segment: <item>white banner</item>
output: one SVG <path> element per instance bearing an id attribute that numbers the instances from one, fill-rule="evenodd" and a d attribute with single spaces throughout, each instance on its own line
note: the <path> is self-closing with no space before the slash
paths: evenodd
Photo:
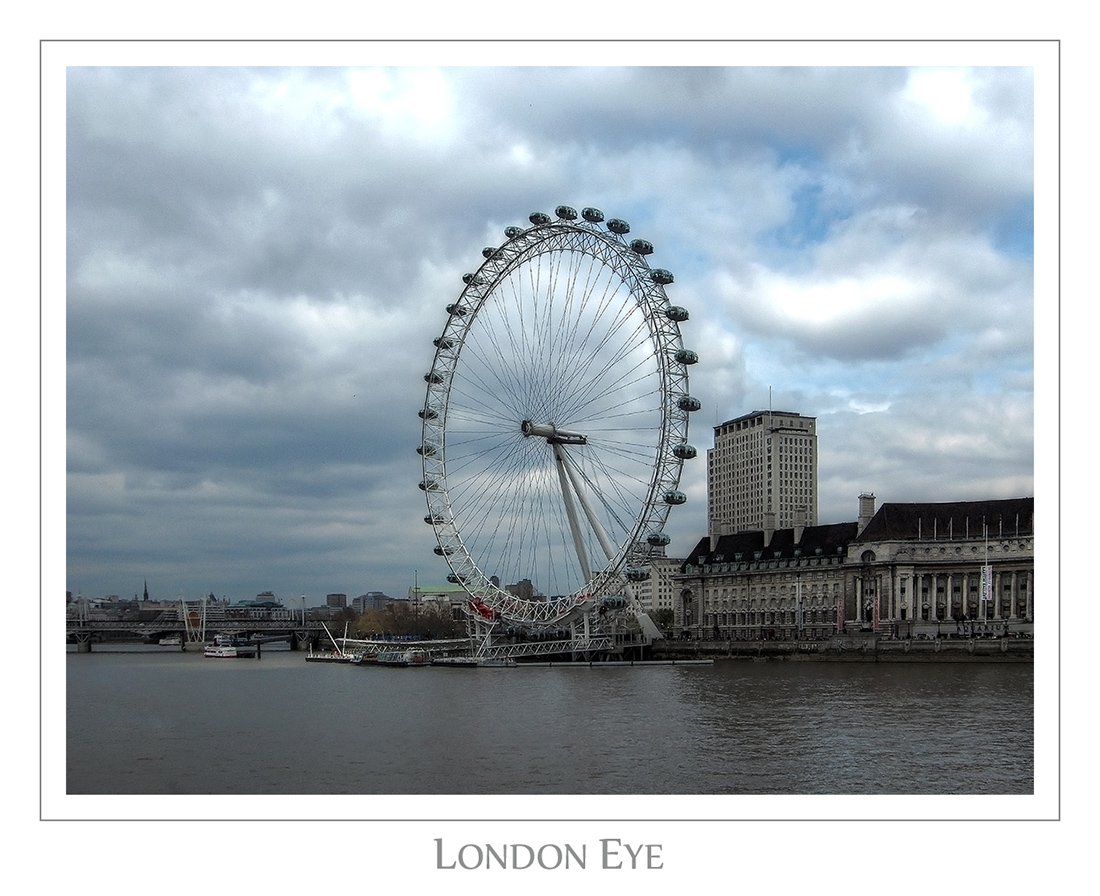
<path id="1" fill-rule="evenodd" d="M 991 564 L 984 564 L 981 569 L 981 601 L 986 602 L 993 600 L 993 577 Z"/>

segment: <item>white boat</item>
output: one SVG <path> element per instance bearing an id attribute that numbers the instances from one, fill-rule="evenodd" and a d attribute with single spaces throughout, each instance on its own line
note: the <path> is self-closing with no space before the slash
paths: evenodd
<path id="1" fill-rule="evenodd" d="M 228 635 L 217 635 L 213 644 L 207 645 L 204 649 L 204 656 L 215 658 L 255 657 L 257 653 L 257 646 L 245 640 Z"/>
<path id="2" fill-rule="evenodd" d="M 354 662 L 353 655 L 348 654 L 325 651 L 315 652 L 311 649 L 307 654 L 305 658 L 306 662 L 342 664 L 349 664 Z"/>
<path id="3" fill-rule="evenodd" d="M 496 658 L 483 658 L 478 661 L 477 665 L 481 667 L 510 668 L 517 666 L 517 661 L 512 657 L 498 657 Z"/>
<path id="4" fill-rule="evenodd" d="M 413 649 L 383 651 L 378 654 L 377 664 L 385 666 L 418 667 L 430 665 L 430 657 L 427 651 L 413 648 Z"/>
<path id="5" fill-rule="evenodd" d="M 456 667 L 476 667 L 479 662 L 477 658 L 469 656 L 442 656 L 431 658 L 431 665 L 435 666 Z"/>

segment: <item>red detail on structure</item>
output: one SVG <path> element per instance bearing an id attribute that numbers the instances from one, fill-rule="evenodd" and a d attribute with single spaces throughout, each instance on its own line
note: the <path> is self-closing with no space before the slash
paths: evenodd
<path id="1" fill-rule="evenodd" d="M 469 601 L 471 608 L 484 618 L 491 621 L 497 618 L 497 613 L 478 598 L 474 598 Z"/>

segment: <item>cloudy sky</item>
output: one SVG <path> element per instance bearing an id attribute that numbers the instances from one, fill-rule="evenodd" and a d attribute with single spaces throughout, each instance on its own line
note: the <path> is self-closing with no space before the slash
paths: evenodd
<path id="1" fill-rule="evenodd" d="M 164 600 L 213 592 L 237 601 L 270 589 L 289 602 L 322 603 L 326 592 L 406 594 L 408 587 L 445 581 L 420 492 L 420 409 L 436 337 L 484 246 L 502 243 L 505 227 L 561 204 L 598 207 L 656 246 L 650 262 L 676 274 L 669 297 L 691 311 L 683 342 L 699 354 L 690 389 L 703 403 L 690 432 L 701 457 L 684 469 L 688 503 L 671 513 L 672 554 L 688 550 L 706 531 L 705 459 L 714 424 L 768 404 L 818 418 L 821 523 L 855 520 L 857 494 L 872 490 L 881 502 L 983 499 L 1034 495 L 1033 82 L 1029 68 L 723 67 L 398 67 L 381 68 L 233 67 L 72 67 L 66 78 L 67 224 L 66 327 L 67 589 L 86 595 L 149 593 Z"/>

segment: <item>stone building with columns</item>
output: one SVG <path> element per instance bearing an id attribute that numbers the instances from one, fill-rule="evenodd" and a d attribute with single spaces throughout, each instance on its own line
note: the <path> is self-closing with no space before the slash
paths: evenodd
<path id="1" fill-rule="evenodd" d="M 874 494 L 860 495 L 857 522 L 775 529 L 705 537 L 691 552 L 675 578 L 674 630 L 691 638 L 737 640 L 784 640 L 823 638 L 846 632 L 865 631 L 888 637 L 935 637 L 956 634 L 1030 634 L 1034 613 L 1034 565 L 1033 498 L 951 503 L 886 503 L 876 510 Z"/>
<path id="2" fill-rule="evenodd" d="M 877 512 L 873 511 L 874 495 L 862 495 L 860 532 L 847 551 L 852 570 L 852 617 L 863 625 L 905 636 L 956 633 L 1030 632 L 1034 614 L 1034 498 L 944 503 L 885 503 Z"/>

